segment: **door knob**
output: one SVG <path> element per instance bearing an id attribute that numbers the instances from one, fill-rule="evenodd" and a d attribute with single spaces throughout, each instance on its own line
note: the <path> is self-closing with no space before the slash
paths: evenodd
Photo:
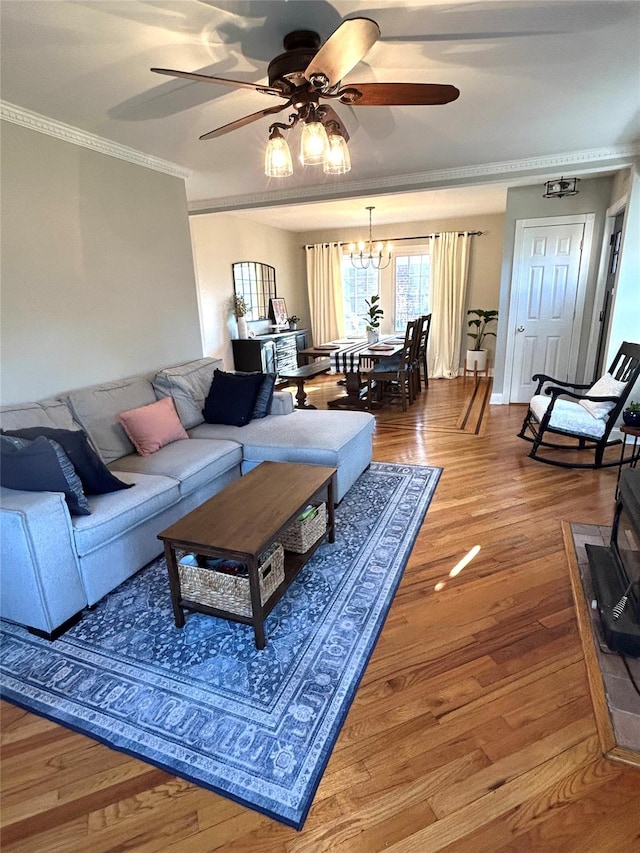
<path id="1" fill-rule="evenodd" d="M 521 325 L 517 327 L 517 331 L 519 332 L 523 332 L 525 329 L 525 327 Z"/>

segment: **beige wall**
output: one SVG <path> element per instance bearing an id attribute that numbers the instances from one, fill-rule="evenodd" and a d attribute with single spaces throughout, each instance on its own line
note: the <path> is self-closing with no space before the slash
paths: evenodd
<path id="1" fill-rule="evenodd" d="M 385 226 L 374 230 L 374 239 L 405 238 L 447 231 L 482 231 L 482 236 L 472 237 L 469 269 L 469 280 L 467 300 L 467 308 L 497 309 L 499 302 L 504 226 L 503 214 L 485 214 L 451 219 L 440 219 Z M 333 241 L 352 242 L 362 237 L 367 238 L 368 225 L 364 224 L 362 230 L 344 229 L 310 231 L 299 235 L 304 243 L 310 244 Z M 381 276 L 382 299 L 385 309 L 385 316 L 381 325 L 381 333 L 391 333 L 392 312 L 391 299 L 391 276 Z M 402 248 L 411 246 L 413 242 L 404 240 L 395 244 L 394 249 L 399 252 Z M 488 338 L 487 349 L 493 350 L 494 338 Z M 468 341 L 465 336 L 462 346 L 465 351 Z"/>
<path id="2" fill-rule="evenodd" d="M 501 278 L 500 311 L 503 322 L 498 331 L 492 401 L 508 402 L 509 390 L 504 384 L 507 331 L 506 321 L 511 307 L 516 223 L 520 220 L 593 213 L 595 217 L 591 252 L 586 261 L 588 270 L 579 357 L 579 372 L 575 382 L 590 381 L 592 377 L 584 375 L 592 316 L 594 311 L 594 296 L 600 258 L 606 210 L 610 203 L 613 181 L 611 176 L 580 181 L 578 195 L 558 199 L 545 199 L 540 185 L 535 186 L 515 187 L 508 190 Z"/>
<path id="3" fill-rule="evenodd" d="M 1 399 L 3 404 L 33 400 L 77 387 L 124 376 L 201 356 L 201 345 L 194 275 L 183 180 L 142 167 L 10 123 L 2 122 Z"/>
<path id="4" fill-rule="evenodd" d="M 309 314 L 303 241 L 299 235 L 261 224 L 229 214 L 197 214 L 190 217 L 190 223 L 201 316 L 203 349 L 205 355 L 223 358 L 226 369 L 234 369 L 230 340 L 237 335 L 236 325 L 231 308 L 231 298 L 233 294 L 232 264 L 241 261 L 265 262 L 275 268 L 277 296 L 285 299 L 288 312 L 302 318 L 298 328 L 308 328 Z"/>

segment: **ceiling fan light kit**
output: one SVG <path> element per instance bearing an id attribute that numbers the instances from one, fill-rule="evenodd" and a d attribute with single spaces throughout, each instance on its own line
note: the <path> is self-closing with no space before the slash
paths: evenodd
<path id="1" fill-rule="evenodd" d="M 302 127 L 300 146 L 300 161 L 302 165 L 323 165 L 326 159 L 329 148 L 329 142 L 327 134 L 323 124 L 317 120 L 317 116 L 313 113 L 309 119 L 305 121 Z"/>
<path id="2" fill-rule="evenodd" d="M 353 107 L 369 106 L 432 105 L 449 103 L 459 96 L 459 90 L 451 85 L 412 83 L 352 83 L 342 87 L 342 78 L 361 61 L 381 35 L 376 21 L 363 17 L 346 18 L 322 45 L 318 33 L 311 31 L 295 31 L 285 36 L 283 43 L 285 51 L 270 62 L 268 68 L 268 85 L 250 83 L 198 73 L 152 67 L 153 72 L 189 80 L 251 89 L 264 96 L 284 98 L 284 103 L 255 112 L 201 135 L 200 139 L 213 139 L 260 119 L 291 107 L 296 111 L 289 116 L 289 124 L 277 122 L 271 125 L 265 157 L 265 174 L 269 177 L 287 177 L 293 173 L 289 146 L 280 132 L 302 123 L 300 159 L 303 165 L 323 165 L 324 173 L 341 175 L 350 171 L 351 165 L 347 144 L 349 135 L 332 106 L 319 105 L 320 99 L 333 99 Z"/>
<path id="3" fill-rule="evenodd" d="M 346 141 L 340 132 L 335 122 L 327 122 L 327 131 L 329 143 L 329 147 L 325 161 L 323 165 L 323 170 L 325 174 L 344 174 L 350 171 L 351 167 L 351 161 L 349 152 Z"/>
<path id="4" fill-rule="evenodd" d="M 293 174 L 293 167 L 290 149 L 286 140 L 275 125 L 270 128 L 270 135 L 265 154 L 265 174 L 269 177 L 287 177 Z"/>
<path id="5" fill-rule="evenodd" d="M 577 188 L 578 178 L 566 178 L 562 177 L 559 179 L 553 179 L 545 183 L 545 192 L 543 195 L 544 198 L 562 198 L 566 196 L 571 196 L 576 195 L 579 191 Z"/>

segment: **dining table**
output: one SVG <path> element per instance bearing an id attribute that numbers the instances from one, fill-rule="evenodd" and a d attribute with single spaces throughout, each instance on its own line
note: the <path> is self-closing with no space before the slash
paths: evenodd
<path id="1" fill-rule="evenodd" d="M 362 382 L 361 367 L 364 360 L 372 364 L 395 355 L 403 349 L 404 338 L 394 336 L 387 336 L 374 343 L 370 343 L 366 338 L 342 338 L 309 347 L 299 351 L 299 355 L 309 360 L 313 359 L 330 357 L 334 374 L 343 374 L 345 379 L 340 381 L 345 387 L 346 393 L 328 402 L 328 407 L 334 409 L 351 409 L 362 410 L 379 407 L 380 404 L 376 401 L 369 403 L 366 392 L 366 383 Z"/>

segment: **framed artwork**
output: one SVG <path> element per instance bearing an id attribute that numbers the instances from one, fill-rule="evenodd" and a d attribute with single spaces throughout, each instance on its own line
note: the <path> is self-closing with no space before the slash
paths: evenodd
<path id="1" fill-rule="evenodd" d="M 275 325 L 287 325 L 287 319 L 288 315 L 284 298 L 270 298 L 270 316 Z"/>

